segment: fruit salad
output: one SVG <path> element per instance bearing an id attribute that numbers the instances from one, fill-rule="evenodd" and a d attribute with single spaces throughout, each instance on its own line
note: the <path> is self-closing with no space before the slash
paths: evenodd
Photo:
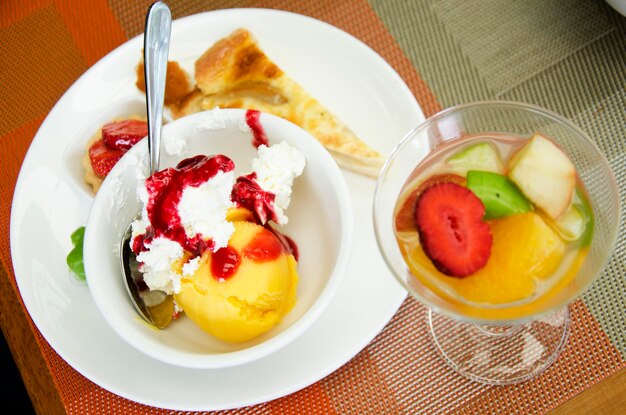
<path id="1" fill-rule="evenodd" d="M 182 160 L 177 166 L 156 172 L 141 184 L 138 194 L 143 206 L 141 216 L 133 222 L 130 246 L 137 259 L 143 278 L 136 283 L 150 314 L 158 327 L 164 328 L 182 312 L 203 330 L 224 341 L 239 342 L 249 340 L 271 329 L 290 311 L 296 301 L 298 252 L 296 244 L 277 228 L 289 222 L 285 212 L 290 203 L 293 181 L 302 173 L 305 163 L 303 153 L 285 142 L 271 145 L 255 141 L 258 156 L 251 161 L 252 172 L 235 177 L 235 163 L 225 155 L 200 155 Z"/>
<path id="2" fill-rule="evenodd" d="M 572 280 L 584 261 L 592 237 L 594 220 L 585 190 L 570 159 L 554 141 L 541 133 L 528 138 L 499 135 L 469 137 L 443 145 L 429 156 L 416 168 L 403 187 L 395 209 L 394 231 L 403 256 L 413 275 L 435 294 L 466 309 L 501 309 L 527 305 L 555 294 Z"/>

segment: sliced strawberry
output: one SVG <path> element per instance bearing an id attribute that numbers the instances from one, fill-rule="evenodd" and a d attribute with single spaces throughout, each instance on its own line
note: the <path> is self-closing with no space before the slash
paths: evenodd
<path id="1" fill-rule="evenodd" d="M 471 275 L 485 266 L 490 256 L 493 239 L 489 225 L 482 220 L 485 213 L 485 208 L 482 202 L 468 189 L 460 185 L 450 182 L 436 183 L 425 190 L 416 202 L 415 216 L 421 244 L 425 253 L 431 260 L 438 270 L 447 275 L 455 277 L 465 277 Z"/>
<path id="2" fill-rule="evenodd" d="M 147 123 L 140 120 L 131 119 L 127 120 L 112 122 L 107 124 L 102 127 L 102 137 L 105 143 L 109 148 L 121 150 L 127 150 L 147 135 Z"/>
<path id="3" fill-rule="evenodd" d="M 89 156 L 92 168 L 97 176 L 101 178 L 106 177 L 113 167 L 126 151 L 107 147 L 102 138 L 92 144 L 89 149 Z"/>
<path id="4" fill-rule="evenodd" d="M 429 178 L 414 189 L 404 201 L 395 218 L 395 227 L 397 232 L 417 231 L 415 220 L 415 207 L 417 199 L 427 188 L 437 183 L 444 182 L 453 182 L 465 186 L 466 181 L 465 177 L 454 174 L 440 174 Z"/>

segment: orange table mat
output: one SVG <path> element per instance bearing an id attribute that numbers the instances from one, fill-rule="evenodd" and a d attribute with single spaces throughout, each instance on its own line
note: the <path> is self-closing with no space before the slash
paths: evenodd
<path id="1" fill-rule="evenodd" d="M 287 10 L 315 17 L 338 27 L 364 41 L 392 65 L 414 93 L 426 116 L 455 103 L 491 98 L 505 98 L 536 103 L 561 112 L 596 134 L 599 145 L 611 153 L 609 157 L 620 177 L 624 174 L 622 152 L 607 135 L 611 132 L 624 138 L 626 126 L 615 126 L 614 112 L 624 106 L 625 69 L 624 46 L 626 37 L 623 20 L 600 2 L 584 5 L 589 24 L 585 33 L 571 26 L 554 35 L 571 36 L 579 44 L 553 50 L 533 65 L 511 59 L 511 63 L 524 66 L 515 72 L 490 66 L 491 53 L 483 36 L 467 28 L 468 20 L 488 23 L 494 27 L 512 11 L 454 0 L 413 2 L 373 0 L 350 0 L 339 2 L 325 0 L 209 1 L 173 0 L 168 2 L 175 18 L 207 10 L 234 7 L 263 7 Z M 572 333 L 563 354 L 543 375 L 531 381 L 508 387 L 491 387 L 468 381 L 450 370 L 437 355 L 426 332 L 425 307 L 408 298 L 392 320 L 367 348 L 328 377 L 294 394 L 261 405 L 229 411 L 238 414 L 438 413 L 544 413 L 624 366 L 624 287 L 621 281 L 621 297 L 612 291 L 619 290 L 623 269 L 614 259 L 607 273 L 588 295 L 572 305 Z M 11 201 L 21 163 L 37 129 L 58 98 L 88 68 L 108 52 L 142 31 L 148 1 L 98 0 L 83 2 L 76 0 L 6 0 L 0 3 L 0 54 L 3 64 L 0 81 L 0 152 L 6 156 L 0 167 L 0 250 L 2 265 L 10 278 L 16 296 L 20 296 L 12 272 L 9 243 L 9 218 Z M 56 354 L 30 322 L 67 413 L 167 413 L 161 409 L 140 405 L 108 392 L 80 375 Z M 610 66 L 602 73 L 585 74 L 590 78 L 577 83 L 576 63 L 585 62 L 593 68 L 592 56 Z M 558 16 L 574 24 L 580 20 L 579 11 L 563 5 Z M 522 24 L 531 25 L 523 5 L 512 2 Z M 503 29 L 502 42 L 514 44 L 519 40 Z M 598 90 L 580 90 L 594 81 Z M 538 8 L 543 2 L 530 2 Z"/>

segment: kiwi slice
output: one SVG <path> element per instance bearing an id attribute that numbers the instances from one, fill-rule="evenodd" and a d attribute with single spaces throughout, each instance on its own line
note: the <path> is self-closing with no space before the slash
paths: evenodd
<path id="1" fill-rule="evenodd" d="M 467 186 L 485 205 L 486 211 L 484 219 L 495 219 L 521 213 L 527 212 L 533 210 L 533 205 L 519 189 L 510 179 L 503 175 L 491 172 L 470 170 L 467 174 Z"/>
<path id="2" fill-rule="evenodd" d="M 579 241 L 580 246 L 584 247 L 590 245 L 593 234 L 594 224 L 592 209 L 586 196 L 580 187 L 576 187 L 576 193 L 573 201 L 564 213 L 557 218 L 554 222 L 559 233 L 562 238 L 567 241 Z"/>

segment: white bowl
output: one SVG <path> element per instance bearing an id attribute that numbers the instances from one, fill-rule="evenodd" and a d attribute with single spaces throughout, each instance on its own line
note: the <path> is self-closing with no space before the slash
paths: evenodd
<path id="1" fill-rule="evenodd" d="M 303 174 L 295 180 L 291 204 L 286 212 L 290 222 L 281 229 L 297 243 L 300 255 L 298 266 L 299 280 L 296 305 L 277 326 L 255 339 L 242 343 L 229 343 L 221 341 L 204 332 L 184 316 L 161 331 L 143 322 L 134 309 L 128 296 L 119 263 L 119 241 L 126 227 L 139 211 L 140 203 L 136 196 L 137 186 L 141 179 L 140 170 L 147 172 L 147 139 L 140 141 L 119 161 L 101 186 L 89 215 L 84 240 L 84 261 L 88 285 L 97 306 L 106 320 L 121 337 L 137 349 L 154 358 L 175 365 L 197 368 L 217 368 L 237 365 L 261 358 L 283 347 L 307 329 L 322 312 L 336 291 L 346 271 L 352 245 L 353 221 L 350 196 L 343 175 L 326 150 L 308 133 L 284 119 L 265 113 L 259 119 L 271 144 L 285 141 L 303 152 L 307 161 Z M 252 145 L 252 135 L 245 122 L 245 111 L 232 109 L 207 111 L 179 119 L 164 126 L 160 169 L 175 165 L 184 158 L 200 154 L 225 154 L 235 162 L 237 175 L 250 172 L 250 160 L 256 156 L 256 150 Z"/>

